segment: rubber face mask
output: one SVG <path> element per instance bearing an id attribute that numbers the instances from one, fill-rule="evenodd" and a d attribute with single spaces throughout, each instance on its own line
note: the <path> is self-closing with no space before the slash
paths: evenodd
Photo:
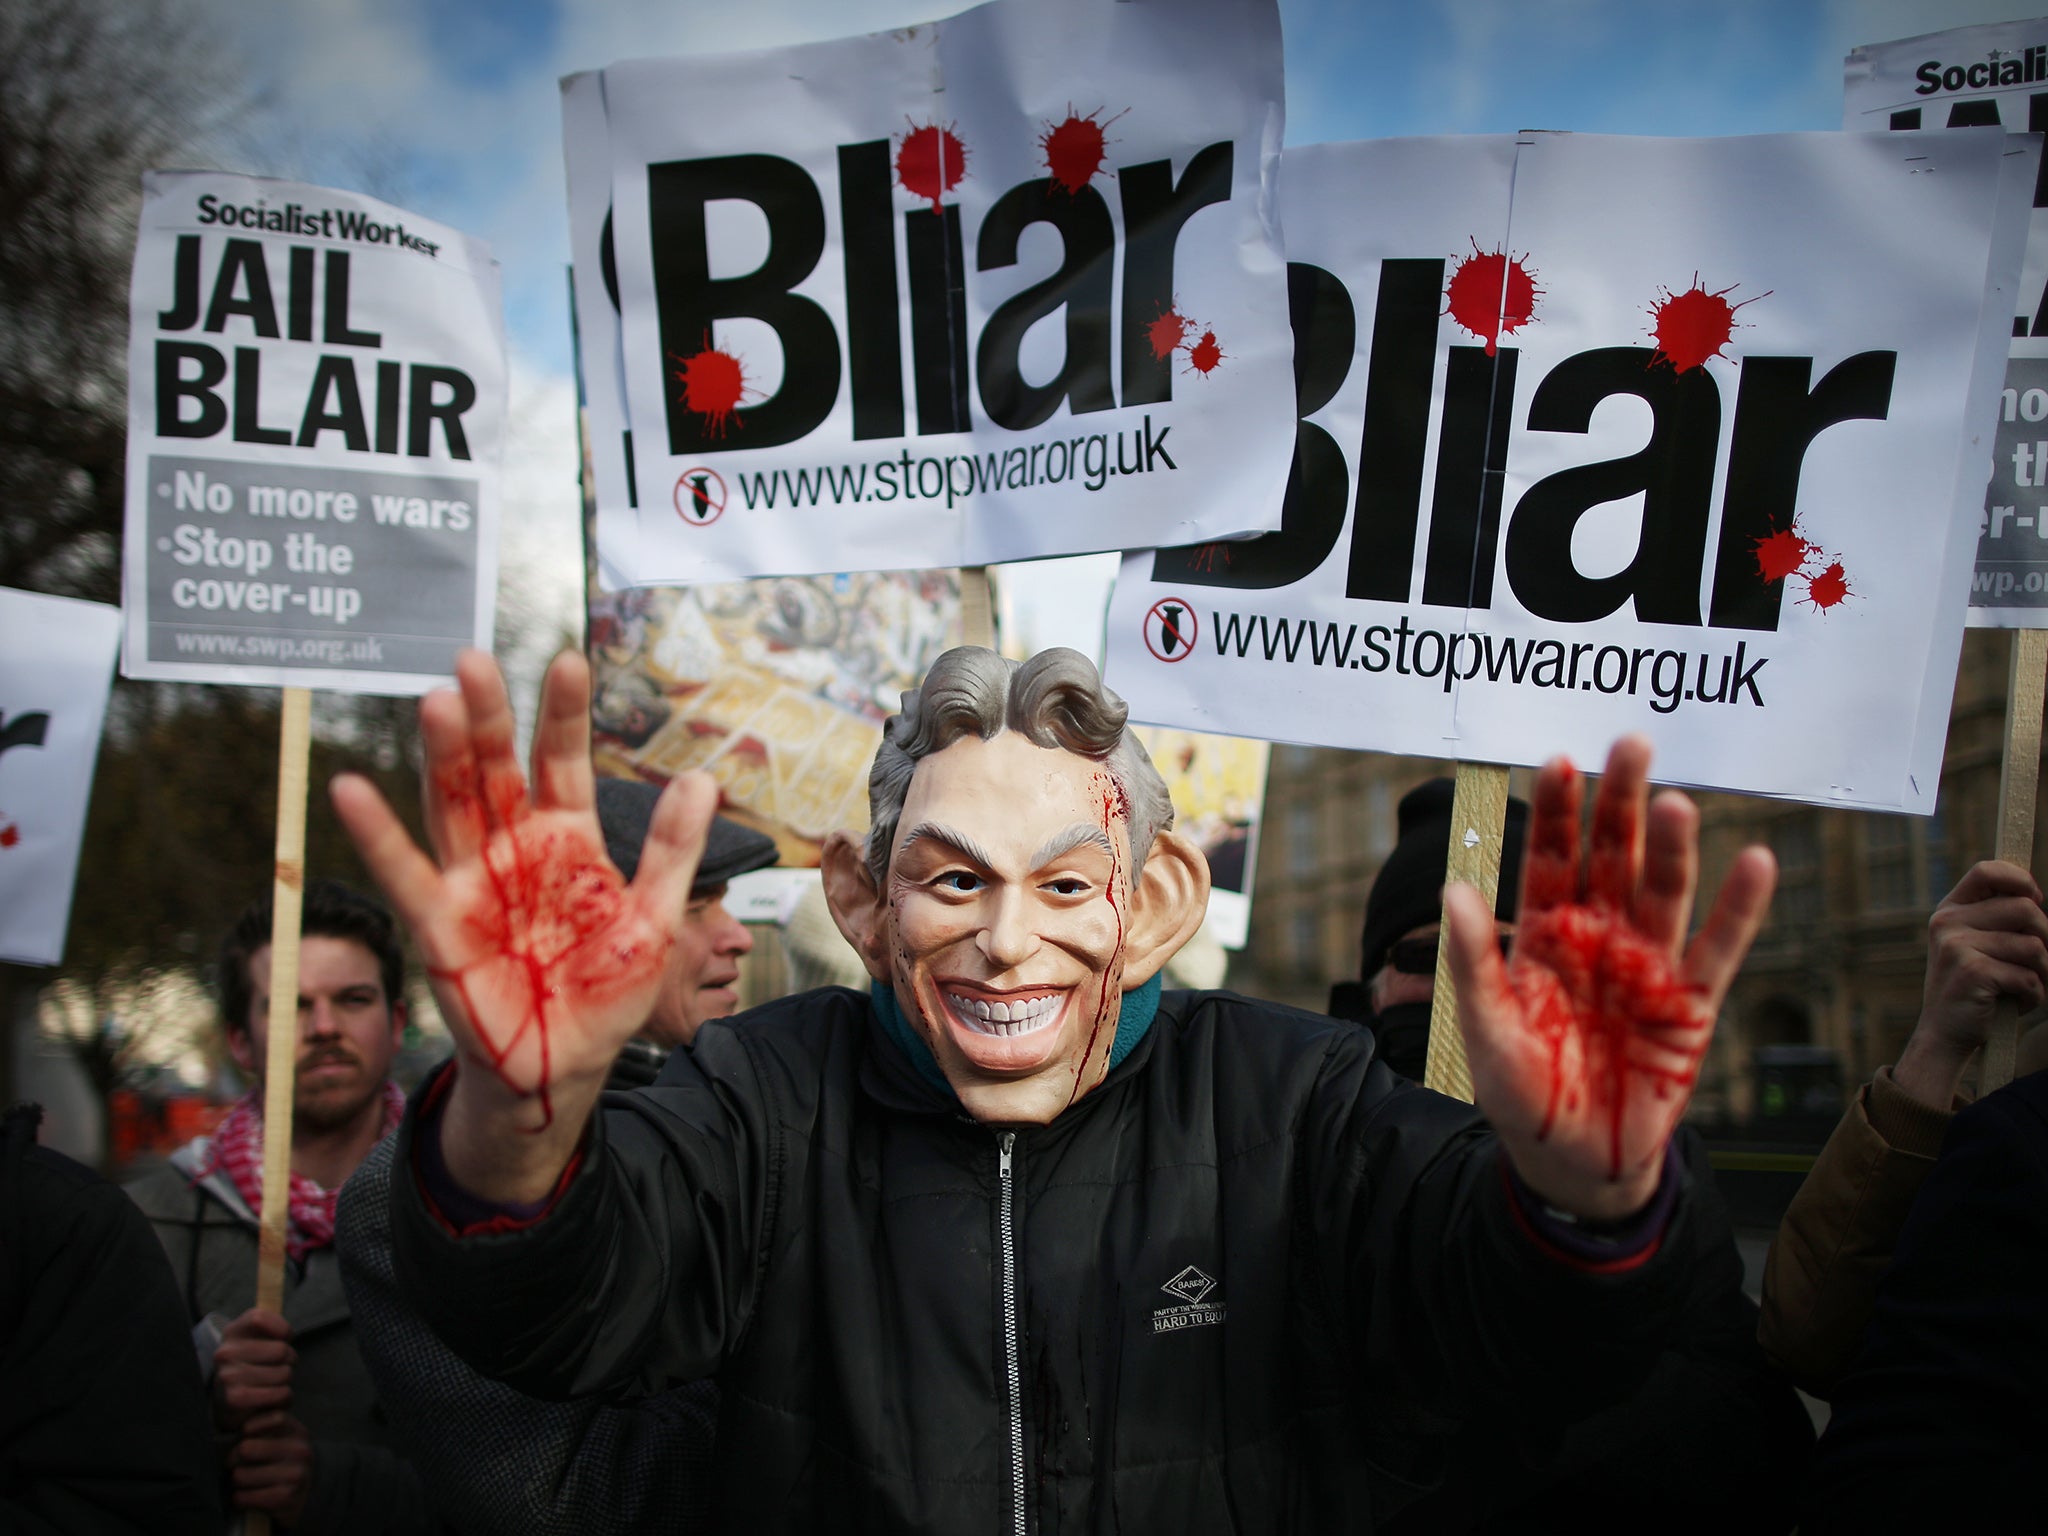
<path id="1" fill-rule="evenodd" d="M 1105 767 L 1083 756 L 1037 746 L 1014 732 L 963 738 L 918 763 L 899 820 L 885 894 L 890 981 L 904 1017 L 926 1042 L 964 1107 L 977 1119 L 995 1123 L 1045 1123 L 1101 1081 L 1115 1033 L 1131 919 L 1130 853 L 1124 797 Z"/>

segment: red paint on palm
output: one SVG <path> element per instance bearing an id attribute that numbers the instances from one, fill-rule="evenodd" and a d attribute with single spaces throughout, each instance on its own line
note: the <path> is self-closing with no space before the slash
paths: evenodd
<path id="1" fill-rule="evenodd" d="M 1549 1140 L 1562 1120 L 1590 1118 L 1605 1124 L 1610 1178 L 1622 1175 L 1628 1119 L 1645 1094 L 1657 1101 L 1682 1100 L 1694 1082 L 1712 1030 L 1705 994 L 1679 977 L 1669 954 L 1635 928 L 1620 908 L 1574 902 L 1545 908 L 1521 924 L 1507 977 L 1544 1052 L 1545 1108 L 1536 1139 Z"/>
<path id="2" fill-rule="evenodd" d="M 567 1009 L 602 1008 L 651 982 L 666 961 L 669 942 L 640 922 L 627 897 L 625 883 L 591 836 L 534 815 L 516 768 L 482 774 L 454 771 L 437 774 L 436 784 L 446 815 L 465 818 L 480 837 L 485 890 L 464 921 L 476 957 L 458 966 L 429 966 L 429 974 L 456 990 L 486 1067 L 513 1093 L 540 1099 L 543 1128 L 551 1122 L 555 1034 Z"/>

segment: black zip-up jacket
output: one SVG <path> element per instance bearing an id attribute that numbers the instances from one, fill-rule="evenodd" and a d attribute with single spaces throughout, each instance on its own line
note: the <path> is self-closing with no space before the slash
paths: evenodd
<path id="1" fill-rule="evenodd" d="M 718 1460 L 720 1528 L 738 1531 L 1254 1533 L 1370 1530 L 1387 1437 L 1445 1419 L 1555 1423 L 1629 1390 L 1696 1300 L 1704 1238 L 1682 1193 L 1656 1253 L 1619 1274 L 1569 1264 L 1519 1219 L 1496 1142 L 1473 1108 L 1408 1084 L 1377 1063 L 1364 1027 L 1216 993 L 1170 993 L 1131 1057 L 1048 1127 L 1006 1131 L 970 1121 L 880 1031 L 864 996 L 836 989 L 800 995 L 704 1030 L 652 1088 L 604 1100 L 578 1170 L 545 1218 L 520 1231 L 454 1237 L 410 1176 L 392 1180 L 398 1274 L 438 1331 L 479 1369 L 539 1395 L 638 1394 L 714 1373 L 722 1391 Z M 401 1133 L 404 1168 L 421 1094 Z"/>

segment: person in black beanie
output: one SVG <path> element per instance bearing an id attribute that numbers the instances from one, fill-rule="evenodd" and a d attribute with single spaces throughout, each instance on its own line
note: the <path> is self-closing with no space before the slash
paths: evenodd
<path id="1" fill-rule="evenodd" d="M 1376 1035 L 1379 1059 L 1405 1077 L 1422 1082 L 1426 1061 L 1439 928 L 1451 830 L 1454 783 L 1449 777 L 1436 777 L 1409 791 L 1398 804 L 1398 842 L 1383 864 L 1368 896 L 1361 942 L 1360 981 L 1340 981 L 1333 986 L 1328 1013 L 1370 1025 Z M 1513 933 L 1529 807 L 1522 799 L 1509 797 L 1495 914 L 1504 945 Z"/>

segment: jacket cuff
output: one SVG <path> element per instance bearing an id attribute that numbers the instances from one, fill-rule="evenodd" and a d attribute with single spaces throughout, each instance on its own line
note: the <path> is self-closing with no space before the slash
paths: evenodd
<path id="1" fill-rule="evenodd" d="M 440 1138 L 440 1117 L 458 1068 L 452 1059 L 445 1070 L 432 1077 L 423 1089 L 412 1144 L 412 1171 L 426 1211 L 449 1235 L 457 1238 L 514 1232 L 530 1228 L 546 1218 L 565 1193 L 584 1160 L 584 1147 L 580 1144 L 547 1197 L 532 1203 L 499 1203 L 480 1198 L 464 1189 L 447 1169 Z"/>
<path id="2" fill-rule="evenodd" d="M 1891 1150 L 1930 1159 L 1938 1156 L 1955 1109 L 1941 1110 L 1923 1103 L 1897 1085 L 1890 1066 L 1881 1067 L 1863 1093 L 1863 1107 L 1872 1128 Z"/>
<path id="3" fill-rule="evenodd" d="M 1503 1150 L 1498 1161 L 1512 1217 L 1531 1243 L 1555 1261 L 1588 1274 L 1606 1275 L 1626 1273 L 1647 1263 L 1658 1252 L 1674 1211 L 1682 1181 L 1675 1144 L 1667 1143 L 1657 1189 L 1643 1210 L 1619 1223 L 1593 1224 L 1552 1209 L 1522 1181 Z"/>

